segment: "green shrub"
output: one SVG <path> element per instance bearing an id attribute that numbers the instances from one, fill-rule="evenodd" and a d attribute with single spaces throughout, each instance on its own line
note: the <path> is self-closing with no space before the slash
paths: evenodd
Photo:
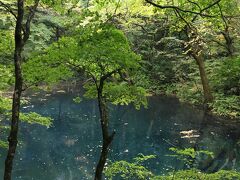
<path id="1" fill-rule="evenodd" d="M 217 171 L 219 172 L 209 174 L 203 173 L 196 169 L 193 169 L 189 170 L 183 170 L 169 173 L 169 175 L 163 176 L 156 176 L 151 180 L 239 180 L 240 178 L 240 173 L 235 171 L 229 171 L 225 170 Z"/>

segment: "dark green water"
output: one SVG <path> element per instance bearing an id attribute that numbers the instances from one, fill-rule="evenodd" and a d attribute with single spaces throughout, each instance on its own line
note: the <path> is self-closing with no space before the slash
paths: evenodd
<path id="1" fill-rule="evenodd" d="M 149 105 L 148 109 L 135 110 L 132 106 L 125 107 L 115 106 L 110 106 L 111 118 L 110 122 L 112 129 L 116 129 L 116 135 L 111 148 L 109 159 L 113 161 L 118 160 L 127 160 L 129 161 L 140 153 L 147 155 L 153 154 L 157 156 L 156 159 L 150 161 L 145 165 L 154 172 L 158 174 L 165 173 L 174 169 L 186 168 L 183 163 L 171 157 L 165 155 L 171 154 L 169 147 L 176 147 L 180 148 L 193 147 L 203 150 L 213 151 L 216 155 L 215 160 L 207 163 L 207 165 L 202 166 L 204 170 L 214 171 L 222 168 L 227 169 L 239 169 L 239 146 L 238 141 L 240 137 L 239 123 L 229 121 L 217 120 L 211 117 L 206 117 L 202 111 L 180 103 L 175 98 L 157 97 L 151 97 L 149 100 Z M 30 105 L 23 107 L 25 112 L 34 111 L 46 116 L 51 116 L 54 120 L 52 127 L 47 128 L 36 125 L 21 124 L 21 144 L 18 148 L 18 153 L 15 159 L 14 173 L 14 180 L 20 179 L 27 180 L 77 180 L 92 179 L 101 148 L 101 133 L 99 124 L 98 111 L 96 101 L 90 100 L 83 100 L 79 105 L 73 102 L 74 95 L 70 94 L 58 94 L 39 98 L 33 98 Z M 187 137 L 183 138 L 180 132 L 185 131 L 191 132 L 192 131 L 191 138 Z M 5 154 L 3 150 L 2 152 L 0 168 L 2 174 Z"/>

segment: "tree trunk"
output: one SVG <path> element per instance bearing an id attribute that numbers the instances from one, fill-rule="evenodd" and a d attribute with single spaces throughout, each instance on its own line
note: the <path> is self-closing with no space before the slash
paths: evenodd
<path id="1" fill-rule="evenodd" d="M 196 61 L 199 69 L 199 70 L 202 84 L 204 96 L 204 105 L 207 105 L 207 103 L 211 103 L 213 101 L 213 97 L 211 91 L 211 90 L 208 79 L 206 73 L 205 68 L 203 55 L 201 53 L 198 55 L 194 53 L 192 53 L 192 55 Z"/>
<path id="2" fill-rule="evenodd" d="M 18 13 L 15 30 L 15 49 L 14 56 L 15 76 L 15 86 L 13 94 L 12 107 L 12 112 L 11 125 L 10 134 L 8 138 L 9 143 L 9 147 L 6 160 L 5 159 L 5 163 L 4 180 L 11 180 L 13 161 L 15 154 L 18 142 L 18 129 L 19 121 L 20 101 L 21 97 L 23 80 L 22 77 L 21 63 L 22 59 L 21 55 L 23 46 L 22 31 L 22 26 L 24 11 L 24 0 L 18 0 L 17 7 L 18 5 Z"/>
<path id="3" fill-rule="evenodd" d="M 105 163 L 106 163 L 107 157 L 109 151 L 109 147 L 113 139 L 115 133 L 113 133 L 110 135 L 109 136 L 108 125 L 108 118 L 107 105 L 105 100 L 102 94 L 103 88 L 103 82 L 100 82 L 100 85 L 98 89 L 98 104 L 100 115 L 101 126 L 102 132 L 103 144 L 99 161 L 98 162 L 95 173 L 95 180 L 100 180 L 102 179 L 102 175 Z"/>
<path id="4" fill-rule="evenodd" d="M 227 51 L 227 56 L 233 56 L 234 52 L 235 47 L 234 49 L 233 39 L 230 35 L 229 30 L 228 32 L 228 28 L 226 28 L 224 32 L 222 32 L 223 35 L 225 40 L 225 44 Z"/>

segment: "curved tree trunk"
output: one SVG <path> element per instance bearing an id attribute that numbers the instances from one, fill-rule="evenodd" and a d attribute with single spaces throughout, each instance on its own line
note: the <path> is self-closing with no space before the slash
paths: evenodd
<path id="1" fill-rule="evenodd" d="M 102 175 L 105 163 L 106 163 L 107 157 L 109 151 L 109 147 L 113 139 L 115 133 L 113 132 L 110 136 L 108 129 L 108 118 L 107 105 L 105 100 L 102 94 L 103 88 L 103 82 L 100 82 L 100 85 L 98 89 L 98 106 L 99 108 L 101 125 L 103 142 L 100 158 L 97 165 L 95 173 L 95 180 L 100 180 L 102 179 Z"/>
<path id="2" fill-rule="evenodd" d="M 15 30 L 15 49 L 14 56 L 15 76 L 15 86 L 13 95 L 12 108 L 12 112 L 11 125 L 10 134 L 8 138 L 9 143 L 9 147 L 7 157 L 5 161 L 5 163 L 4 180 L 11 180 L 12 169 L 13 165 L 13 161 L 15 154 L 17 146 L 18 140 L 18 128 L 19 120 L 20 102 L 22 90 L 23 81 L 22 76 L 21 63 L 22 59 L 21 55 L 23 46 L 22 31 L 22 26 L 24 11 L 24 1 L 22 0 L 18 0 L 18 5 L 17 3 L 18 9 L 18 13 Z"/>
<path id="3" fill-rule="evenodd" d="M 192 55 L 196 61 L 199 69 L 199 70 L 202 84 L 204 96 L 204 105 L 207 105 L 207 103 L 211 103 L 213 100 L 213 96 L 211 92 L 211 90 L 207 76 L 205 69 L 204 60 L 203 56 L 200 52 L 200 55 L 196 55 L 195 53 L 192 53 Z"/>

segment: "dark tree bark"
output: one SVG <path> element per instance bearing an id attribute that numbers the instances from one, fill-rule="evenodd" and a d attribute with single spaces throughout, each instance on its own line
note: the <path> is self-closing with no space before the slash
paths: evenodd
<path id="1" fill-rule="evenodd" d="M 11 180 L 12 173 L 13 163 L 14 158 L 18 142 L 19 117 L 20 109 L 20 104 L 21 96 L 23 89 L 23 81 L 21 64 L 22 60 L 22 55 L 23 48 L 30 35 L 30 24 L 35 12 L 39 2 L 39 0 L 36 0 L 34 6 L 30 7 L 30 12 L 25 25 L 24 29 L 23 29 L 24 7 L 24 0 L 17 0 L 17 9 L 18 9 L 16 18 L 15 35 L 15 46 L 14 57 L 15 79 L 15 83 L 13 95 L 12 105 L 12 109 L 11 126 L 10 133 L 8 138 L 9 146 L 6 159 L 5 161 L 4 180 Z"/>
<path id="2" fill-rule="evenodd" d="M 224 37 L 225 41 L 225 47 L 227 51 L 227 56 L 233 56 L 235 48 L 234 46 L 234 42 L 232 37 L 231 37 L 229 32 L 228 27 L 224 30 L 226 31 L 221 32 Z"/>
<path id="3" fill-rule="evenodd" d="M 101 180 L 104 168 L 105 162 L 106 164 L 107 157 L 109 150 L 109 148 L 113 140 L 115 133 L 116 132 L 109 133 L 109 124 L 108 109 L 106 99 L 103 95 L 103 90 L 105 81 L 113 75 L 113 74 L 118 73 L 120 74 L 121 69 L 116 69 L 100 77 L 100 80 L 91 73 L 92 72 L 87 72 L 94 82 L 95 86 L 96 86 L 97 94 L 98 106 L 100 115 L 100 119 L 102 134 L 102 141 L 103 139 L 101 154 L 95 172 L 95 180 Z M 76 69 L 79 74 L 82 74 L 83 70 L 83 68 L 73 64 L 70 61 L 69 64 L 75 69 Z M 102 70 L 102 74 L 104 74 L 105 70 L 103 66 L 100 63 L 99 66 Z"/>
<path id="4" fill-rule="evenodd" d="M 104 82 L 104 78 L 101 78 L 99 86 L 97 87 L 98 95 L 98 104 L 100 115 L 101 126 L 102 132 L 102 136 L 103 142 L 102 149 L 99 161 L 98 162 L 95 173 L 95 180 L 100 180 L 102 179 L 102 175 L 105 163 L 106 163 L 107 157 L 109 151 L 109 147 L 112 142 L 115 132 L 114 132 L 110 135 L 108 128 L 109 128 L 109 120 L 107 108 L 107 104 L 105 99 L 103 96 L 103 90 Z"/>
<path id="5" fill-rule="evenodd" d="M 11 127 L 10 134 L 8 138 L 9 143 L 9 147 L 7 157 L 5 161 L 5 163 L 4 180 L 11 180 L 12 169 L 13 165 L 13 161 L 15 154 L 18 142 L 18 134 L 19 118 L 20 102 L 22 90 L 23 82 L 21 66 L 22 57 L 21 55 L 23 47 L 22 29 L 22 25 L 24 13 L 24 1 L 22 0 L 18 0 L 18 11 L 16 24 L 15 31 L 15 49 L 14 56 L 15 76 L 15 86 L 13 95 L 12 108 L 12 112 Z"/>

